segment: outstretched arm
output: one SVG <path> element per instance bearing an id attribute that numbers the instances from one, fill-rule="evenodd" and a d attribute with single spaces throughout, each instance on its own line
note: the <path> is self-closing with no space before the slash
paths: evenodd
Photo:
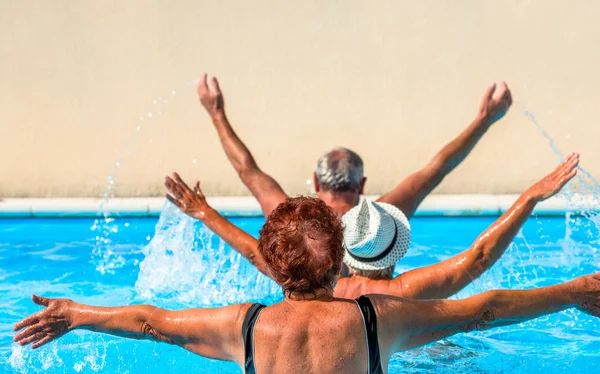
<path id="1" fill-rule="evenodd" d="M 242 181 L 256 198 L 261 206 L 265 217 L 279 204 L 288 197 L 278 183 L 269 175 L 263 172 L 258 166 L 251 153 L 232 128 L 228 120 L 225 112 L 223 96 L 216 78 L 212 77 L 210 87 L 207 83 L 207 74 L 204 73 L 198 85 L 197 91 L 200 101 L 210 116 L 219 136 L 223 148 L 229 160 L 235 169 Z"/>
<path id="2" fill-rule="evenodd" d="M 241 346 L 241 324 L 249 305 L 236 305 L 211 309 L 189 309 L 178 311 L 171 311 L 147 305 L 138 305 L 119 307 L 97 307 L 79 304 L 67 299 L 52 299 L 33 295 L 32 300 L 45 309 L 20 321 L 14 326 L 14 330 L 18 331 L 13 340 L 21 345 L 32 344 L 32 348 L 37 348 L 75 329 L 84 329 L 132 339 L 146 339 L 178 345 L 201 356 L 228 361 L 239 361 Z"/>
<path id="3" fill-rule="evenodd" d="M 458 137 L 449 143 L 422 169 L 410 175 L 405 179 L 393 190 L 380 197 L 378 201 L 384 202 L 397 206 L 409 219 L 427 195 L 440 184 L 442 180 L 464 160 L 492 124 L 503 117 L 512 103 L 511 93 L 503 81 L 496 93 L 496 84 L 491 85 L 487 90 L 480 105 L 477 117 Z"/>
<path id="4" fill-rule="evenodd" d="M 257 239 L 230 222 L 217 211 L 208 205 L 206 199 L 201 190 L 199 181 L 196 182 L 193 190 L 185 183 L 177 173 L 173 173 L 173 178 L 166 176 L 164 184 L 171 194 L 166 194 L 166 198 L 180 209 L 184 213 L 203 222 L 207 227 L 243 256 L 256 266 L 259 271 L 268 276 L 266 269 L 264 260 L 258 249 L 258 243 Z"/>
<path id="5" fill-rule="evenodd" d="M 445 298 L 453 295 L 469 284 L 494 265 L 497 260 L 502 256 L 533 210 L 537 203 L 557 194 L 563 186 L 576 175 L 579 158 L 579 154 L 573 153 L 568 156 L 554 171 L 523 193 L 510 209 L 481 234 L 469 249 L 451 258 L 440 263 L 412 270 L 400 275 L 390 282 L 388 293 L 397 296 L 421 299 Z"/>
<path id="6" fill-rule="evenodd" d="M 462 300 L 434 300 L 386 299 L 382 296 L 373 296 L 379 323 L 378 330 L 383 336 L 384 343 L 394 351 L 410 349 L 462 332 L 481 330 L 518 323 L 574 307 L 596 317 L 600 316 L 600 273 L 581 277 L 569 282 L 553 286 L 528 290 L 500 290 L 490 291 Z"/>

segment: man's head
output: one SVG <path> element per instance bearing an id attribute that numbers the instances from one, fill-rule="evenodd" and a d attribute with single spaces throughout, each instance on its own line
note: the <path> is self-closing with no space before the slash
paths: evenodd
<path id="1" fill-rule="evenodd" d="M 340 271 L 344 254 L 343 237 L 343 230 L 340 222 L 329 207 L 319 199 L 307 197 L 298 197 L 287 199 L 270 213 L 260 233 L 258 248 L 273 279 L 281 286 L 287 296 L 293 293 L 307 294 L 314 293 L 320 289 L 333 289 Z"/>
<path id="2" fill-rule="evenodd" d="M 346 193 L 351 193 L 359 195 L 363 193 L 364 186 L 366 179 L 363 174 L 363 164 L 362 160 L 358 154 L 346 148 L 338 147 L 327 152 L 318 159 L 316 169 L 314 174 L 315 180 L 315 187 L 317 192 Z"/>

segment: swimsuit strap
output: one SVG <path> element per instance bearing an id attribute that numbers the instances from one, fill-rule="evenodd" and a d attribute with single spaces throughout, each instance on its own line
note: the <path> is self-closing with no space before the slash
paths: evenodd
<path id="1" fill-rule="evenodd" d="M 256 372 L 254 364 L 254 328 L 260 313 L 266 306 L 255 302 L 248 310 L 242 326 L 242 333 L 244 344 L 245 357 L 244 368 L 246 374 L 255 374 Z"/>
<path id="2" fill-rule="evenodd" d="M 383 374 L 381 363 L 380 353 L 378 341 L 377 326 L 377 317 L 373 305 L 367 296 L 361 296 L 355 300 L 363 317 L 367 343 L 368 357 L 368 374 Z"/>

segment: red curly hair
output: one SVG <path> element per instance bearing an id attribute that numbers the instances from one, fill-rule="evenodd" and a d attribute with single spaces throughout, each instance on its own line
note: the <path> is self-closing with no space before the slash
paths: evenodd
<path id="1" fill-rule="evenodd" d="M 287 199 L 270 213 L 260 233 L 258 248 L 273 278 L 283 289 L 285 294 L 289 296 L 292 292 L 311 293 L 318 289 L 331 287 L 340 272 L 344 252 L 343 241 L 343 230 L 340 222 L 332 211 L 322 200 L 310 197 L 301 197 Z"/>

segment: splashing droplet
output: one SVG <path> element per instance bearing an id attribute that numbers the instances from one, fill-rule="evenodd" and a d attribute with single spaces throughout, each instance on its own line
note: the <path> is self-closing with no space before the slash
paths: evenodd
<path id="1" fill-rule="evenodd" d="M 118 160 L 115 162 L 115 166 L 118 167 L 119 167 L 121 163 L 120 164 L 120 160 Z"/>
<path id="2" fill-rule="evenodd" d="M 196 161 L 198 160 L 194 159 L 191 161 L 195 164 L 198 162 Z"/>
<path id="3" fill-rule="evenodd" d="M 157 104 L 157 100 L 154 100 L 153 99 L 152 104 L 156 105 L 154 104 Z"/>
<path id="4" fill-rule="evenodd" d="M 150 241 L 151 238 L 149 234 L 146 238 L 147 241 Z"/>
<path id="5" fill-rule="evenodd" d="M 171 93 L 171 96 L 175 96 L 176 95 L 176 91 L 174 89 Z"/>
<path id="6" fill-rule="evenodd" d="M 152 117 L 152 113 L 150 111 L 148 114 L 148 117 Z"/>

